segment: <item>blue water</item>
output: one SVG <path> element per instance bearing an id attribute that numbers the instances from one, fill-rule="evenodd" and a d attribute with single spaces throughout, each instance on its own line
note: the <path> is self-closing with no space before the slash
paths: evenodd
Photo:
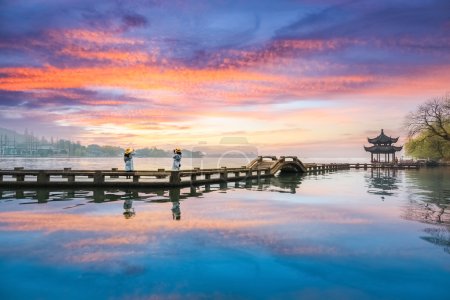
<path id="1" fill-rule="evenodd" d="M 297 176 L 282 176 L 263 181 L 231 183 L 226 186 L 216 185 L 167 190 L 0 190 L 0 299 L 292 299 L 446 299 L 450 292 L 450 168 L 431 169 L 391 171 L 350 170 Z"/>

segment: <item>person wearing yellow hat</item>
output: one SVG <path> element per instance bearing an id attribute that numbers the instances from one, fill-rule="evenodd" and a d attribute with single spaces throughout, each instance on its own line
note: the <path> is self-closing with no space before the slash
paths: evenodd
<path id="1" fill-rule="evenodd" d="M 129 147 L 129 148 L 126 149 L 124 153 L 125 171 L 132 172 L 130 171 L 134 171 L 133 160 L 134 152 L 135 154 L 134 149 Z"/>
<path id="2" fill-rule="evenodd" d="M 182 154 L 181 149 L 177 148 L 173 150 L 174 155 L 173 158 L 173 163 L 172 170 L 175 171 L 179 171 L 181 166 L 181 162 Z"/>

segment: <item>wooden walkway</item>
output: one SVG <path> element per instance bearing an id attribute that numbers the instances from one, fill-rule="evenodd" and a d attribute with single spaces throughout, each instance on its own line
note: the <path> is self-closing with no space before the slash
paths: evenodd
<path id="1" fill-rule="evenodd" d="M 395 166 L 376 164 L 304 164 L 295 156 L 282 156 L 278 158 L 274 156 L 260 156 L 247 165 L 239 168 L 198 169 L 175 171 L 167 171 L 163 169 L 152 171 L 140 171 L 126 172 L 115 169 L 109 170 L 74 170 L 67 168 L 60 170 L 25 170 L 21 168 L 15 168 L 11 170 L 0 170 L 0 187 L 99 187 L 172 187 L 195 186 L 213 183 L 221 183 L 231 181 L 242 181 L 274 176 L 278 172 L 286 172 L 307 173 L 331 171 L 355 168 L 390 168 Z M 419 165 L 397 166 L 395 168 L 418 168 Z"/>

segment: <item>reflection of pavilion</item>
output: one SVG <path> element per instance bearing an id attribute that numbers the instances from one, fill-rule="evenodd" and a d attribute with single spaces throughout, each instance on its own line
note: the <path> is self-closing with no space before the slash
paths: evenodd
<path id="1" fill-rule="evenodd" d="M 378 169 L 380 168 L 374 169 L 372 167 L 370 178 L 367 179 L 368 183 L 368 193 L 373 194 L 385 196 L 390 196 L 395 193 L 393 191 L 398 189 L 398 179 L 396 176 L 396 169 Z"/>

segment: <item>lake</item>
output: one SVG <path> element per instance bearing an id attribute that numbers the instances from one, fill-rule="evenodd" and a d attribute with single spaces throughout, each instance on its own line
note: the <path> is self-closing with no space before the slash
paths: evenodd
<path id="1" fill-rule="evenodd" d="M 279 176 L 259 181 L 243 182 L 165 190 L 147 189 L 122 190 L 118 189 L 66 190 L 31 189 L 0 189 L 0 299 L 302 299 L 445 299 L 450 293 L 450 168 L 424 168 L 419 170 L 348 170 L 301 175 Z M 60 169 L 67 166 L 76 169 L 106 169 L 123 166 L 120 159 L 15 159 L 1 159 L 0 168 L 18 167 Z M 136 169 L 170 167 L 170 159 L 136 159 Z M 246 163 L 231 160 L 222 162 L 216 160 L 184 161 L 183 168 L 200 164 L 204 167 L 213 167 L 218 164 L 241 166 Z"/>

